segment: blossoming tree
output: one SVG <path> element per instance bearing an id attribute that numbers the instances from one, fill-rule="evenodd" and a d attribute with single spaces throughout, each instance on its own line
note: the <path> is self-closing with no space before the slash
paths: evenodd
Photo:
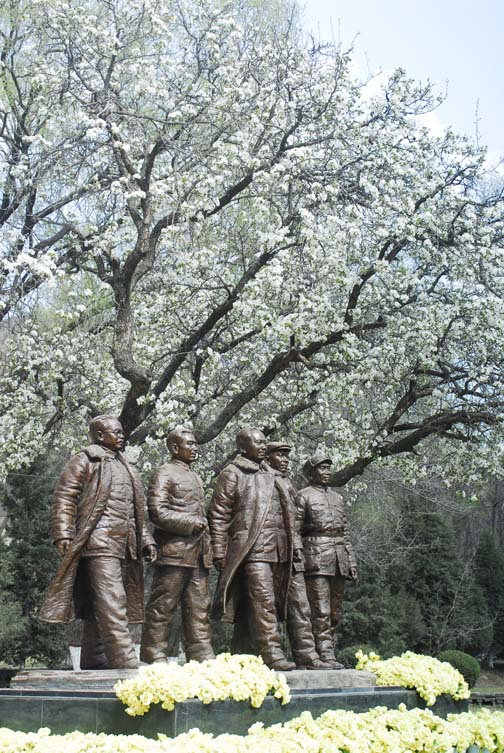
<path id="1" fill-rule="evenodd" d="M 420 120 L 439 103 L 429 86 L 418 85 L 398 70 L 375 96 L 352 76 L 350 53 L 304 42 L 291 16 L 272 24 L 255 3 L 192 0 L 94 0 L 85 4 L 62 0 L 10 1 L 1 16 L 0 165 L 2 228 L 0 275 L 2 330 L 0 461 L 3 474 L 29 461 L 39 450 L 41 438 L 75 447 L 91 414 L 107 410 L 119 414 L 131 443 L 151 448 L 175 421 L 193 424 L 200 443 L 225 452 L 238 425 L 249 424 L 331 448 L 338 484 L 345 484 L 372 463 L 401 459 L 418 468 L 423 446 L 439 441 L 438 458 L 446 477 L 494 468 L 496 443 L 501 442 L 503 311 L 503 196 L 497 191 L 482 199 L 478 189 L 484 173 L 484 152 L 451 131 L 435 138 Z"/>

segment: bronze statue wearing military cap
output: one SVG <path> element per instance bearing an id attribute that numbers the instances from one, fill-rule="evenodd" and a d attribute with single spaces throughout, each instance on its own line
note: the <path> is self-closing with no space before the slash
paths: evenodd
<path id="1" fill-rule="evenodd" d="M 284 486 L 284 496 L 290 500 L 292 515 L 294 519 L 294 543 L 293 560 L 288 593 L 286 625 L 293 656 L 297 667 L 307 669 L 325 669 L 329 666 L 319 658 L 316 648 L 312 629 L 310 607 L 307 597 L 304 575 L 304 564 L 300 531 L 300 521 L 297 512 L 296 502 L 297 492 L 287 476 L 291 446 L 283 441 L 272 441 L 267 444 L 267 456 L 263 464 L 264 469 L 275 474 L 277 484 Z"/>
<path id="2" fill-rule="evenodd" d="M 331 480 L 331 459 L 321 454 L 317 454 L 309 458 L 304 467 L 304 473 L 310 483 L 298 493 L 297 502 L 304 556 L 306 589 L 311 608 L 312 624 L 317 650 L 321 659 L 338 669 L 342 666 L 336 662 L 334 650 L 335 640 L 334 632 L 339 620 L 346 579 L 357 579 L 357 567 L 349 535 L 347 520 L 341 496 L 328 487 Z"/>

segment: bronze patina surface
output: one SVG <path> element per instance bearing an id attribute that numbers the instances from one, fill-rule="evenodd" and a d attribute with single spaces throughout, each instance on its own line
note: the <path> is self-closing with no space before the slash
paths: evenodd
<path id="1" fill-rule="evenodd" d="M 268 442 L 266 459 L 263 463 L 263 468 L 276 476 L 276 483 L 284 487 L 284 497 L 290 500 L 291 514 L 294 518 L 294 545 L 293 558 L 288 593 L 286 626 L 293 657 L 297 667 L 318 670 L 327 669 L 328 665 L 321 660 L 317 652 L 312 628 L 310 607 L 307 596 L 304 575 L 304 561 L 300 531 L 300 519 L 297 506 L 297 492 L 287 475 L 291 446 L 283 441 Z"/>
<path id="2" fill-rule="evenodd" d="M 156 552 L 152 538 L 144 528 L 145 500 L 140 479 L 124 457 L 124 433 L 120 423 L 114 416 L 98 416 L 91 421 L 89 429 L 93 443 L 71 458 L 63 470 L 55 490 L 52 514 L 52 536 L 62 560 L 41 607 L 40 618 L 47 622 L 69 622 L 77 617 L 83 619 L 83 637 L 81 655 L 81 669 L 133 668 L 138 666 L 127 622 L 142 622 L 144 617 L 142 553 L 148 561 L 155 559 Z"/>
<path id="3" fill-rule="evenodd" d="M 297 498 L 298 516 L 304 556 L 306 589 L 311 608 L 312 626 L 318 653 L 321 659 L 326 662 L 335 663 L 335 632 L 340 616 L 346 579 L 357 579 L 357 567 L 350 539 L 347 521 L 342 497 L 328 486 L 331 480 L 331 459 L 316 454 L 308 460 L 304 468 L 305 476 L 310 480 L 310 484 L 299 492 Z"/>
<path id="4" fill-rule="evenodd" d="M 178 426 L 168 435 L 167 444 L 172 458 L 157 470 L 150 483 L 148 494 L 148 508 L 150 518 L 154 525 L 154 538 L 158 549 L 152 587 L 146 610 L 146 620 L 143 628 L 140 659 L 149 663 L 166 660 L 169 651 L 171 623 L 177 606 L 181 607 L 183 641 L 187 659 L 203 660 L 213 658 L 209 618 L 210 600 L 208 580 L 212 559 L 211 543 L 205 511 L 203 485 L 199 476 L 191 469 L 191 465 L 197 458 L 197 447 L 194 435 L 190 429 Z"/>
<path id="5" fill-rule="evenodd" d="M 292 566 L 294 535 L 294 515 L 290 498 L 277 473 L 261 465 L 266 456 L 266 439 L 260 430 L 251 428 L 241 430 L 235 438 L 239 454 L 219 475 L 209 511 L 209 519 L 215 564 L 220 573 L 212 607 L 212 617 L 235 623 L 234 649 L 240 651 L 256 649 L 269 667 L 286 670 L 293 669 L 295 665 L 287 660 L 282 649 L 277 620 L 285 619 L 287 612 L 287 597 Z M 247 632 L 251 638 L 247 649 Z"/>

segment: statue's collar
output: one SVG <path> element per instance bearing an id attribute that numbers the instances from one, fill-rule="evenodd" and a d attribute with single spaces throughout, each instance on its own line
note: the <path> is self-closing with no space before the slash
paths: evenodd
<path id="1" fill-rule="evenodd" d="M 239 469 L 248 472 L 256 472 L 260 470 L 260 465 L 254 461 L 247 458 L 242 455 L 238 455 L 233 462 Z"/>
<path id="2" fill-rule="evenodd" d="M 84 451 L 91 459 L 95 459 L 102 460 L 106 458 L 118 458 L 122 460 L 123 456 L 121 452 L 116 453 L 100 445 L 96 444 L 92 444 L 84 449 Z"/>
<path id="3" fill-rule="evenodd" d="M 190 465 L 178 459 L 172 458 L 171 457 L 170 463 L 178 465 L 187 470 L 191 470 Z"/>

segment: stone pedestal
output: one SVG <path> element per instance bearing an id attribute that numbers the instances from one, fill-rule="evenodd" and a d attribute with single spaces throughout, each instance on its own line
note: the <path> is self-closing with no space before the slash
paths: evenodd
<path id="1" fill-rule="evenodd" d="M 11 681 L 10 685 L 11 689 L 23 690 L 52 691 L 62 690 L 69 691 L 106 691 L 113 693 L 114 686 L 117 681 L 132 677 L 137 674 L 137 670 L 128 669 L 120 670 L 97 670 L 62 671 L 52 670 L 30 670 L 19 672 Z M 370 672 L 345 669 L 343 670 L 295 670 L 290 672 L 278 673 L 284 675 L 291 690 L 312 690 L 319 691 L 340 690 L 344 688 L 369 688 L 376 685 L 376 676 Z"/>
<path id="2" fill-rule="evenodd" d="M 206 705 L 194 699 L 177 704 L 173 711 L 168 712 L 155 705 L 145 716 L 131 717 L 126 714 L 124 705 L 114 696 L 113 687 L 116 681 L 134 675 L 136 670 L 82 671 L 65 671 L 33 670 L 19 673 L 13 680 L 9 689 L 0 689 L 0 726 L 23 731 L 35 731 L 42 727 L 49 727 L 56 735 L 74 731 L 122 734 L 139 734 L 154 738 L 160 733 L 173 737 L 194 727 L 213 734 L 225 732 L 244 734 L 253 723 L 262 722 L 265 726 L 290 720 L 308 709 L 315 718 L 330 709 L 343 709 L 362 712 L 379 705 L 396 709 L 401 702 L 408 708 L 425 707 L 415 691 L 401 688 L 375 686 L 375 677 L 371 673 L 352 670 L 296 671 L 285 673 L 292 695 L 292 701 L 283 707 L 276 698 L 268 695 L 260 709 L 253 709 L 248 702 L 223 701 Z M 467 702 L 455 702 L 450 699 L 441 699 L 432 710 L 441 715 L 467 710 Z"/>

